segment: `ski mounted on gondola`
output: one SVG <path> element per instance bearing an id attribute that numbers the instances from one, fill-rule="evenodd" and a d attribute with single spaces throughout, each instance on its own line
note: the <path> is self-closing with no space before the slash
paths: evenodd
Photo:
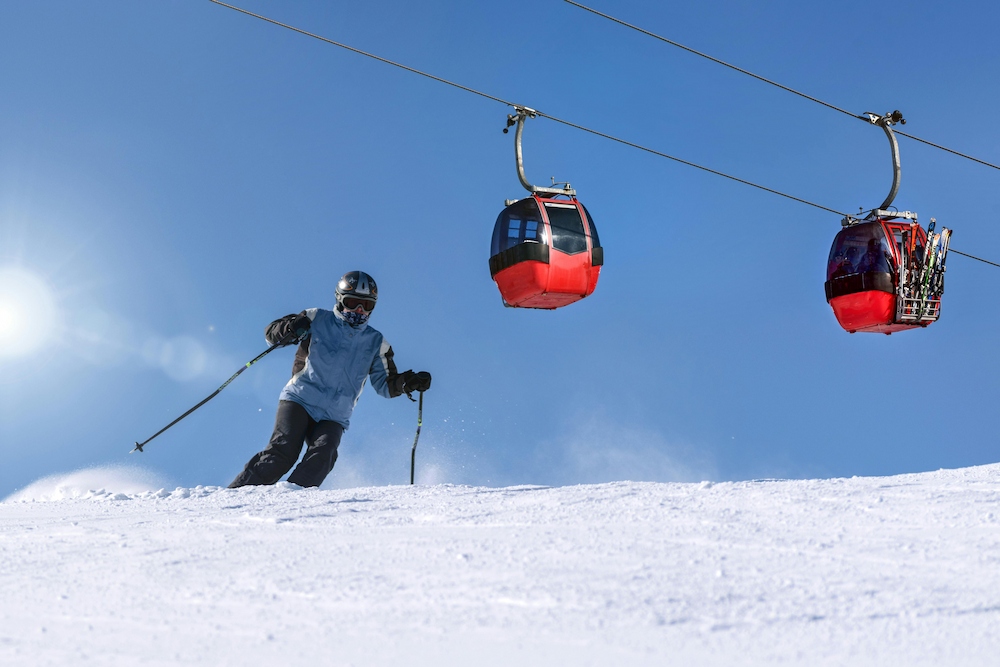
<path id="1" fill-rule="evenodd" d="M 933 217 L 926 231 L 918 224 L 916 212 L 894 210 L 892 205 L 899 188 L 901 173 L 898 144 L 890 126 L 906 122 L 898 110 L 884 116 L 865 114 L 871 123 L 882 127 L 890 142 L 893 164 L 893 185 L 884 202 L 862 219 L 847 216 L 842 221 L 843 229 L 837 234 L 830 252 L 825 286 L 826 296 L 840 325 L 850 333 L 867 332 L 890 334 L 897 331 L 928 326 L 940 317 L 946 257 L 952 231 L 944 227 L 940 233 L 934 233 L 936 221 Z"/>

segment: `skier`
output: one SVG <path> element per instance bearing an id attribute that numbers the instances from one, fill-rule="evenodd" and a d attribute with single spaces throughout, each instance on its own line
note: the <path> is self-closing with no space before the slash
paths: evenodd
<path id="1" fill-rule="evenodd" d="M 431 378 L 428 372 L 396 371 L 392 349 L 379 332 L 366 324 L 378 298 L 377 286 L 371 276 L 361 270 L 345 273 L 337 284 L 335 310 L 313 308 L 275 320 L 264 331 L 270 345 L 286 340 L 299 343 L 293 366 L 293 375 L 280 394 L 273 434 L 265 449 L 253 456 L 229 487 L 275 484 L 294 465 L 305 441 L 307 451 L 287 481 L 305 487 L 318 487 L 334 467 L 342 434 L 349 426 L 349 419 L 368 377 L 378 393 L 387 398 L 424 391 L 430 388 Z"/>

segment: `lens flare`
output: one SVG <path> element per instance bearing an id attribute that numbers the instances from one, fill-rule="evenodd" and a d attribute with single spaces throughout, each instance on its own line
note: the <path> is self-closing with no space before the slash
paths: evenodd
<path id="1" fill-rule="evenodd" d="M 56 303 L 51 289 L 38 277 L 20 268 L 7 267 L 0 269 L 0 358 L 18 357 L 32 352 L 41 347 L 51 336 L 56 320 Z"/>

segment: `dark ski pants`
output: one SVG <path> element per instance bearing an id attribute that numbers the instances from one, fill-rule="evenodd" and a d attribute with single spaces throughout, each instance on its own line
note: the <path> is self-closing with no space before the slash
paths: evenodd
<path id="1" fill-rule="evenodd" d="M 272 485 L 293 467 L 305 442 L 307 447 L 305 455 L 287 481 L 305 487 L 315 487 L 321 484 L 333 468 L 337 458 L 337 452 L 344 428 L 334 421 L 314 421 L 304 408 L 293 401 L 279 401 L 273 434 L 266 448 L 252 457 L 243 470 L 228 487 L 235 488 L 247 485 Z"/>

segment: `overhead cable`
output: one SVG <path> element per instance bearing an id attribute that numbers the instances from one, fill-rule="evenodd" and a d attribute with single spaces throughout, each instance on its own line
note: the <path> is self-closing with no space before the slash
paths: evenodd
<path id="1" fill-rule="evenodd" d="M 849 215 L 834 209 L 745 180 L 659 151 L 622 139 L 540 112 L 536 111 L 537 115 L 591 134 L 662 157 L 666 158 L 691 167 L 741 183 L 767 192 L 845 217 Z"/>
<path id="2" fill-rule="evenodd" d="M 434 80 L 509 106 L 517 106 L 513 103 L 502 99 L 422 71 L 336 41 L 249 11 L 245 9 L 216 0 L 208 0 L 213 3 L 278 26 L 338 47 Z"/>
<path id="3" fill-rule="evenodd" d="M 350 46 L 293 26 L 218 0 L 208 0 L 213 3 L 266 22 L 373 59 L 499 103 L 516 108 L 524 108 L 523 106 L 483 92 Z M 641 145 L 535 110 L 536 115 L 573 128 L 661 157 L 773 194 L 816 208 L 842 216 L 849 217 L 846 213 L 733 176 Z M 951 249 L 952 252 L 996 266 L 1000 265 Z"/>
<path id="4" fill-rule="evenodd" d="M 587 6 L 573 0 L 563 0 L 567 3 L 618 24 L 636 31 L 736 71 L 773 86 L 854 118 L 869 122 L 866 114 L 859 115 L 847 110 L 774 81 L 702 52 Z M 1000 170 L 1000 166 L 896 129 L 894 133 L 992 168 Z"/>
<path id="5" fill-rule="evenodd" d="M 1000 268 L 1000 264 L 984 259 L 962 252 L 957 250 L 951 247 L 948 252 L 953 253 L 987 264 Z"/>
<path id="6" fill-rule="evenodd" d="M 517 108 L 523 106 L 402 64 L 278 21 L 267 17 L 218 0 L 208 0 L 213 3 L 272 24 L 373 59 L 500 103 Z M 573 128 L 689 166 L 801 203 L 842 216 L 849 215 L 840 211 L 739 178 L 653 149 L 535 110 L 536 115 Z"/>

